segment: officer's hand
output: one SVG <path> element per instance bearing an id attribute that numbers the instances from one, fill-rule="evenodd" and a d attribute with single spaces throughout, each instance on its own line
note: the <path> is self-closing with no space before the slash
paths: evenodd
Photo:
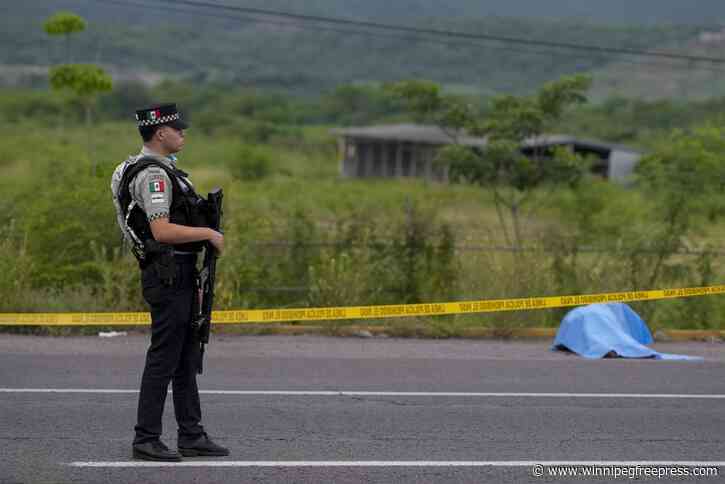
<path id="1" fill-rule="evenodd" d="M 224 249 L 224 235 L 216 231 L 210 229 L 212 233 L 211 238 L 210 236 L 209 242 L 213 245 L 216 250 L 217 255 L 220 256 Z"/>

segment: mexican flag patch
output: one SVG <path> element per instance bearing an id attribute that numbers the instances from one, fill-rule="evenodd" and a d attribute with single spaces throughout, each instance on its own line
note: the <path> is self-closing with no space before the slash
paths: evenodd
<path id="1" fill-rule="evenodd" d="M 165 185 L 164 180 L 156 180 L 158 181 L 153 181 L 149 183 L 149 191 L 152 193 L 161 193 L 165 192 Z"/>

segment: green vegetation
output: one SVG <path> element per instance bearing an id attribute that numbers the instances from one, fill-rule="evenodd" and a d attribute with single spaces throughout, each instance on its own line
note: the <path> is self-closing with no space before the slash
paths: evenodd
<path id="1" fill-rule="evenodd" d="M 586 176 L 575 185 L 531 187 L 531 201 L 538 211 L 521 219 L 521 253 L 494 249 L 508 245 L 499 225 L 491 186 L 467 183 L 444 185 L 417 180 L 355 180 L 338 178 L 338 149 L 329 128 L 353 115 L 339 107 L 351 99 L 363 107 L 356 123 L 406 119 L 405 105 L 387 89 L 343 87 L 316 102 L 250 90 L 193 89 L 183 84 L 167 83 L 157 91 L 120 85 L 99 98 L 99 121 L 92 128 L 97 148 L 97 172 L 90 173 L 82 105 L 42 91 L 0 90 L 0 250 L 0 311 L 85 311 L 144 310 L 135 262 L 121 243 L 110 198 L 109 177 L 115 166 L 141 146 L 127 106 L 139 106 L 162 93 L 176 100 L 190 116 L 192 125 L 180 164 L 191 172 L 201 194 L 217 185 L 225 188 L 227 251 L 220 263 L 218 308 L 265 308 L 439 301 L 600 292 L 703 285 L 720 282 L 725 267 L 720 263 L 719 238 L 725 232 L 719 217 L 725 208 L 722 131 L 713 124 L 725 110 L 724 101 L 684 105 L 613 100 L 598 106 L 583 106 L 563 111 L 554 129 L 576 126 L 580 136 L 614 132 L 651 152 L 641 165 L 639 182 L 628 189 Z M 427 335 L 450 336 L 471 325 L 499 328 L 557 325 L 563 310 L 380 322 L 396 334 L 415 332 L 425 323 Z M 715 296 L 635 305 L 655 328 L 722 328 L 725 302 Z M 496 115 L 496 106 L 471 98 L 473 108 Z M 66 128 L 58 131 L 58 116 L 66 116 Z M 353 323 L 337 322 L 331 328 Z"/>
<path id="2" fill-rule="evenodd" d="M 533 194 L 542 187 L 564 185 L 574 186 L 588 169 L 587 160 L 565 150 L 554 152 L 546 147 L 533 146 L 522 151 L 521 147 L 534 138 L 545 136 L 560 120 L 565 110 L 572 105 L 585 103 L 585 93 L 592 82 L 589 78 L 577 76 L 546 84 L 535 96 L 501 96 L 493 99 L 490 107 L 483 116 L 455 98 L 441 95 L 439 86 L 428 82 L 408 81 L 393 86 L 392 90 L 401 94 L 416 117 L 436 119 L 435 124 L 455 132 L 464 131 L 475 136 L 487 137 L 487 145 L 485 151 L 477 147 L 453 144 L 442 149 L 437 162 L 450 167 L 450 179 L 454 182 L 476 184 L 492 193 L 501 231 L 507 244 L 518 250 L 523 247 L 522 220 L 524 212 L 533 201 Z"/>
<path id="3" fill-rule="evenodd" d="M 86 27 L 86 21 L 81 17 L 69 12 L 59 12 L 50 17 L 44 24 L 44 29 L 48 35 L 55 36 L 62 35 L 66 37 L 67 55 L 67 63 L 54 66 L 50 69 L 49 80 L 51 87 L 57 91 L 70 91 L 85 110 L 85 127 L 88 134 L 88 151 L 93 165 L 92 170 L 95 174 L 96 166 L 93 153 L 91 132 L 93 108 L 96 104 L 98 94 L 112 90 L 113 83 L 111 77 L 99 66 L 91 64 L 70 64 L 70 36 L 75 33 L 82 32 Z"/>
<path id="4" fill-rule="evenodd" d="M 70 63 L 70 38 L 72 34 L 81 32 L 85 30 L 87 25 L 83 18 L 70 12 L 58 12 L 46 20 L 44 24 L 44 29 L 47 34 L 51 36 L 64 36 L 66 47 L 66 63 Z"/>
<path id="5" fill-rule="evenodd" d="M 76 9 L 90 21 L 87 31 L 74 35 L 71 53 L 75 62 L 101 64 L 119 80 L 137 79 L 152 82 L 164 76 L 199 83 L 253 86 L 307 94 L 327 92 L 342 84 L 368 84 L 414 78 L 430 79 L 460 91 L 486 94 L 531 92 L 546 82 L 568 74 L 599 71 L 620 60 L 621 56 L 529 45 L 514 45 L 498 42 L 443 39 L 436 43 L 403 33 L 379 32 L 369 35 L 325 30 L 321 24 L 280 25 L 235 18 L 235 13 L 192 9 L 160 5 L 144 7 L 79 2 Z M 533 15 L 545 8 L 546 17 L 537 19 L 491 16 L 498 10 L 487 2 L 457 2 L 457 6 L 427 1 L 393 2 L 345 2 L 344 6 L 331 0 L 299 3 L 281 0 L 257 2 L 257 6 L 349 18 L 373 18 L 378 21 L 476 34 L 620 48 L 677 50 L 696 37 L 703 28 L 691 25 L 629 25 L 638 21 L 630 16 L 617 26 L 603 23 L 595 14 L 583 19 L 555 19 L 557 9 L 536 1 L 518 9 Z M 40 28 L 54 2 L 43 0 L 13 5 L 0 15 L 0 64 L 14 67 L 21 79 L 4 81 L 44 84 L 45 72 L 36 73 L 31 67 L 67 62 L 68 53 L 45 35 Z M 605 94 L 623 90 L 634 72 L 649 72 L 652 65 L 627 65 L 627 69 L 619 69 Z M 689 76 L 701 65 L 652 61 L 666 67 L 656 71 L 659 80 L 674 72 Z M 628 15 L 636 8 L 648 13 L 646 19 L 666 9 L 658 4 L 646 9 L 639 4 L 621 7 Z M 708 93 L 725 93 L 725 84 L 710 80 Z M 645 83 L 649 93 L 655 91 L 660 82 Z M 696 95 L 701 91 L 693 86 L 689 94 Z M 558 13 L 577 9 L 572 4 Z M 503 13 L 513 9 L 504 5 Z"/>

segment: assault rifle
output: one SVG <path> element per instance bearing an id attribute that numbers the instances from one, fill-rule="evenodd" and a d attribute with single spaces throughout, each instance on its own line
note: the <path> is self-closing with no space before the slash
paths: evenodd
<path id="1" fill-rule="evenodd" d="M 205 346 L 209 341 L 214 293 L 217 254 L 215 248 L 207 241 L 204 252 L 203 267 L 199 273 L 198 284 L 199 297 L 198 306 L 198 313 L 192 324 L 198 336 L 200 345 L 200 355 L 197 369 L 198 375 L 203 373 L 203 361 Z M 221 233 L 222 207 L 223 192 L 221 188 L 216 188 L 208 194 L 207 202 L 209 222 L 209 227 Z"/>

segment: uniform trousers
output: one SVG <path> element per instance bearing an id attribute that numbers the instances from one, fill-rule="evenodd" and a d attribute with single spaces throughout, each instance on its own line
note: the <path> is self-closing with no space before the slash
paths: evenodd
<path id="1" fill-rule="evenodd" d="M 175 279 L 172 285 L 163 285 L 152 264 L 142 270 L 142 286 L 144 299 L 149 304 L 152 318 L 151 343 L 147 353 L 140 391 L 134 445 L 161 439 L 162 430 L 162 417 L 169 384 L 171 381 L 175 415 L 178 426 L 178 445 L 182 446 L 195 440 L 205 433 L 201 423 L 201 409 L 196 377 L 200 351 L 199 341 L 191 326 L 197 293 L 196 284 L 196 255 L 175 255 Z"/>

